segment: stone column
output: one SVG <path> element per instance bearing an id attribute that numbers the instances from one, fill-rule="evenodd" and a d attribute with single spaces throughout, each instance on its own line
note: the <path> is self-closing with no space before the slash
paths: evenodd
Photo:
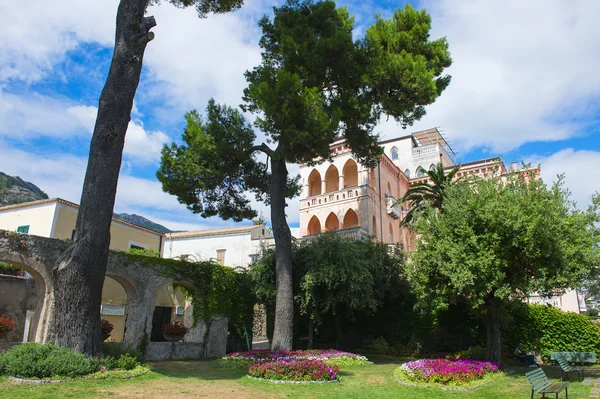
<path id="1" fill-rule="evenodd" d="M 324 194 L 326 191 L 326 180 L 322 180 L 321 185 L 321 194 Z"/>
<path id="2" fill-rule="evenodd" d="M 344 175 L 340 175 L 339 178 L 339 189 L 340 191 L 344 190 Z"/>
<path id="3" fill-rule="evenodd" d="M 137 299 L 128 298 L 127 312 L 126 329 L 124 338 L 124 342 L 131 343 L 135 348 L 139 344 L 144 333 L 147 333 L 148 342 L 149 342 L 152 328 L 152 318 L 154 310 L 154 306 L 156 297 L 157 286 L 153 284 L 148 284 L 143 290 L 139 290 Z"/>
<path id="4" fill-rule="evenodd" d="M 310 196 L 309 186 L 310 185 L 306 184 L 304 185 L 303 186 L 302 194 L 301 198 L 305 198 L 309 196 Z"/>

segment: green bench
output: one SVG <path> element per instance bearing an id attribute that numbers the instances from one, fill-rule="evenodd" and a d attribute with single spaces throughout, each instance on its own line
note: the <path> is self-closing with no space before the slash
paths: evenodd
<path id="1" fill-rule="evenodd" d="M 574 367 L 569 364 L 569 362 L 573 362 L 582 364 L 587 363 L 596 364 L 596 352 L 551 352 L 551 360 L 556 361 L 559 365 L 561 369 L 561 381 L 563 378 L 563 372 L 567 380 L 568 378 L 568 373 L 573 372 L 577 372 L 581 379 L 583 380 L 584 376 L 584 369 L 581 367 Z"/>
<path id="2" fill-rule="evenodd" d="M 558 399 L 559 393 L 565 390 L 566 397 L 564 398 L 568 399 L 568 388 L 569 382 L 564 382 L 553 384 L 547 377 L 542 368 L 536 368 L 536 369 L 525 374 L 532 388 L 531 395 L 531 399 L 534 399 L 534 393 L 542 394 L 542 398 L 545 398 L 545 394 L 549 393 L 553 393 L 556 395 L 556 399 Z"/>

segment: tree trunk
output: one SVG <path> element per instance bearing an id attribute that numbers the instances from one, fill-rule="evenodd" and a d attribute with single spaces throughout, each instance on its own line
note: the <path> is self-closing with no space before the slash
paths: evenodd
<path id="1" fill-rule="evenodd" d="M 488 300 L 487 309 L 485 320 L 487 334 L 486 355 L 485 353 L 486 360 L 497 364 L 501 364 L 501 335 L 500 312 L 501 303 L 499 298 L 492 298 Z"/>
<path id="2" fill-rule="evenodd" d="M 273 339 L 271 347 L 272 350 L 291 350 L 293 345 L 293 319 L 294 314 L 292 268 L 292 252 L 291 233 L 286 218 L 285 211 L 286 205 L 285 190 L 288 173 L 285 161 L 272 158 L 271 167 L 272 172 L 270 193 L 271 203 L 271 218 L 276 250 L 276 293 L 275 316 Z"/>
<path id="3" fill-rule="evenodd" d="M 121 0 L 117 11 L 115 48 L 107 80 L 100 97 L 97 117 L 91 142 L 88 163 L 76 225 L 76 232 L 72 246 L 63 254 L 54 271 L 56 303 L 55 314 L 55 344 L 70 347 L 89 356 L 102 356 L 100 325 L 100 313 L 101 297 L 110 241 L 110 228 L 126 132 L 141 71 L 144 52 L 147 44 L 155 35 L 149 30 L 156 25 L 153 17 L 143 17 L 149 0 Z"/>

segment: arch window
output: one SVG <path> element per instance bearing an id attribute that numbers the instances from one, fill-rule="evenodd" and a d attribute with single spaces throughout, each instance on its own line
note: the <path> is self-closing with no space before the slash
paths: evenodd
<path id="1" fill-rule="evenodd" d="M 409 179 L 411 178 L 411 173 L 409 169 L 406 169 L 404 172 L 405 176 Z"/>
<path id="2" fill-rule="evenodd" d="M 339 230 L 339 220 L 337 216 L 332 212 L 328 216 L 325 223 L 325 227 L 327 231 L 335 231 Z"/>
<path id="3" fill-rule="evenodd" d="M 321 225 L 319 220 L 317 216 L 313 216 L 310 220 L 309 222 L 307 231 L 308 235 L 312 235 L 319 234 L 321 231 Z"/>
<path id="4" fill-rule="evenodd" d="M 392 147 L 391 152 L 391 159 L 393 160 L 397 160 L 399 158 L 398 153 L 398 148 L 396 147 Z"/>
<path id="5" fill-rule="evenodd" d="M 345 229 L 349 229 L 354 228 L 359 226 L 358 216 L 357 216 L 356 212 L 352 209 L 348 209 L 344 217 L 343 222 L 343 228 Z"/>
<path id="6" fill-rule="evenodd" d="M 436 166 L 437 165 L 432 163 L 429 168 L 429 171 L 431 171 L 435 170 Z"/>
<path id="7" fill-rule="evenodd" d="M 416 171 L 416 176 L 418 177 L 422 177 L 426 175 L 425 169 L 421 166 L 419 166 Z"/>
<path id="8" fill-rule="evenodd" d="M 331 165 L 327 170 L 326 174 L 325 175 L 326 184 L 326 188 L 325 192 L 329 192 L 338 191 L 339 189 L 339 173 L 337 168 L 335 165 Z"/>
<path id="9" fill-rule="evenodd" d="M 308 181 L 308 196 L 320 195 L 321 193 L 321 176 L 319 172 L 315 169 L 313 169 L 309 176 Z"/>
<path id="10" fill-rule="evenodd" d="M 357 165 L 355 161 L 350 158 L 345 164 L 343 168 L 344 184 L 345 188 L 346 187 L 358 186 L 358 169 Z"/>

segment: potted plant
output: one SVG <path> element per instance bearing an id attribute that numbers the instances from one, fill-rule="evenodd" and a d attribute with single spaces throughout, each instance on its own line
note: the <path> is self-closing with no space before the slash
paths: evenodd
<path id="1" fill-rule="evenodd" d="M 104 341 L 110 337 L 111 335 L 112 330 L 114 329 L 114 325 L 107 320 L 103 319 L 101 319 L 101 326 L 102 340 Z"/>
<path id="2" fill-rule="evenodd" d="M 184 335 L 189 331 L 189 328 L 185 327 L 181 322 L 177 320 L 168 324 L 163 327 L 163 333 L 165 338 L 169 341 L 175 342 L 183 339 Z"/>
<path id="3" fill-rule="evenodd" d="M 3 314 L 1 315 L 0 316 L 0 338 L 4 337 L 7 333 L 13 331 L 15 328 L 15 324 L 14 320 L 7 316 Z"/>

